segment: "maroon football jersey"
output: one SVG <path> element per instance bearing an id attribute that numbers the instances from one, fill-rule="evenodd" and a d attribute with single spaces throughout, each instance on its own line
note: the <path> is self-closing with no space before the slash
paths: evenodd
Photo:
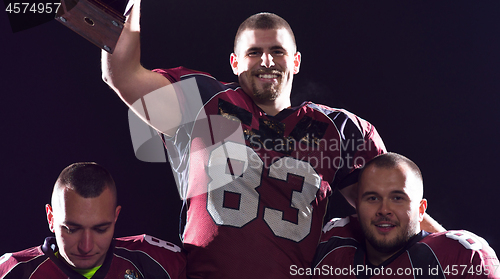
<path id="1" fill-rule="evenodd" d="M 221 83 L 208 74 L 181 68 L 167 70 L 156 70 L 174 83 L 180 81 L 195 81 L 199 93 L 189 89 L 184 85 L 176 87 L 177 97 L 183 111 L 183 122 L 174 137 L 165 140 L 172 167 L 176 174 L 177 182 L 187 198 L 188 210 L 183 242 L 188 253 L 188 278 L 289 278 L 291 266 L 310 267 L 319 239 L 328 199 L 334 186 L 341 188 L 356 182 L 357 177 L 355 171 L 376 155 L 385 152 L 385 147 L 373 125 L 346 111 L 306 102 L 297 107 L 285 109 L 275 116 L 266 115 L 236 83 Z M 202 107 L 195 108 L 191 99 L 196 94 L 201 100 Z"/>
<path id="2" fill-rule="evenodd" d="M 158 278 L 170 279 L 177 278 L 186 278 L 186 257 L 179 247 L 173 244 L 148 235 L 133 236 L 115 239 L 107 254 L 104 262 L 94 275 L 92 279 L 112 279 L 123 278 L 127 279 Z M 68 279 L 87 279 L 71 268 L 54 254 L 58 250 L 55 238 L 48 236 L 42 246 L 35 247 L 18 252 L 4 254 L 0 259 L 0 279 Z"/>
<path id="3" fill-rule="evenodd" d="M 364 242 L 360 227 L 357 219 L 352 216 L 337 220 L 333 220 L 325 225 L 321 243 L 319 245 L 312 268 L 298 271 L 311 274 L 315 278 L 330 278 L 335 275 L 344 278 L 434 278 L 446 278 L 450 279 L 467 278 L 500 278 L 499 262 L 495 253 L 485 240 L 469 232 L 461 230 L 436 233 L 430 234 L 424 231 L 413 237 L 403 249 L 378 266 L 374 266 L 367 261 Z"/>

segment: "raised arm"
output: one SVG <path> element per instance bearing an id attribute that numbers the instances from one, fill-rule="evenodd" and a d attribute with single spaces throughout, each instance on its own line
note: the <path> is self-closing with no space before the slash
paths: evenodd
<path id="1" fill-rule="evenodd" d="M 155 129 L 167 135 L 173 135 L 181 120 L 181 115 L 179 106 L 176 95 L 168 79 L 157 73 L 151 71 L 143 67 L 140 62 L 140 0 L 135 0 L 134 6 L 126 22 L 123 30 L 112 55 L 102 50 L 102 78 L 136 114 Z M 149 102 L 145 108 L 141 105 L 146 103 L 140 99 L 154 91 L 154 102 Z M 160 116 L 159 119 L 148 119 L 150 115 Z M 138 109 L 139 104 L 141 108 Z"/>

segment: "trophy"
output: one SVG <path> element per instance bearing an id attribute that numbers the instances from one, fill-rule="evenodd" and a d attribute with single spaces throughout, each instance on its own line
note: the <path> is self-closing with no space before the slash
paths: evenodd
<path id="1" fill-rule="evenodd" d="M 57 20 L 99 47 L 112 54 L 125 23 L 126 16 L 130 11 L 133 5 L 133 0 L 128 1 L 130 2 L 107 0 L 106 2 L 98 0 L 61 0 L 61 5 L 58 10 L 56 16 Z"/>

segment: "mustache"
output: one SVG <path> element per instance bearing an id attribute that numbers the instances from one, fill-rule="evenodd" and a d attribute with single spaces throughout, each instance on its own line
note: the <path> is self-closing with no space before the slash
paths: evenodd
<path id="1" fill-rule="evenodd" d="M 257 69 L 253 71 L 252 72 L 253 75 L 266 74 L 273 74 L 281 76 L 283 75 L 283 72 L 277 69 Z"/>
<path id="2" fill-rule="evenodd" d="M 379 219 L 374 220 L 370 223 L 375 224 L 382 222 L 388 222 L 394 225 L 398 226 L 400 224 L 399 221 L 395 220 L 392 220 L 389 218 L 383 216 L 381 217 L 377 218 Z"/>

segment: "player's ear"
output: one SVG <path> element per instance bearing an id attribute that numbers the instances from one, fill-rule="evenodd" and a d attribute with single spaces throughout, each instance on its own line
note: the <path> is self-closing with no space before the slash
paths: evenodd
<path id="1" fill-rule="evenodd" d="M 121 206 L 118 205 L 115 210 L 115 219 L 114 221 L 116 222 L 118 218 L 119 214 L 121 210 Z"/>
<path id="2" fill-rule="evenodd" d="M 295 74 L 299 73 L 300 66 L 301 62 L 301 53 L 297 51 L 294 56 L 294 69 L 293 73 Z"/>
<path id="3" fill-rule="evenodd" d="M 230 58 L 230 64 L 234 74 L 237 75 L 238 75 L 238 59 L 236 54 L 235 53 L 231 53 Z"/>
<path id="4" fill-rule="evenodd" d="M 421 222 L 423 220 L 425 212 L 427 208 L 427 201 L 426 199 L 422 199 L 420 202 L 419 209 L 419 221 Z"/>
<path id="5" fill-rule="evenodd" d="M 46 205 L 45 207 L 46 211 L 47 219 L 49 227 L 49 230 L 52 232 L 54 232 L 54 222 L 53 211 L 51 205 L 47 204 Z"/>

